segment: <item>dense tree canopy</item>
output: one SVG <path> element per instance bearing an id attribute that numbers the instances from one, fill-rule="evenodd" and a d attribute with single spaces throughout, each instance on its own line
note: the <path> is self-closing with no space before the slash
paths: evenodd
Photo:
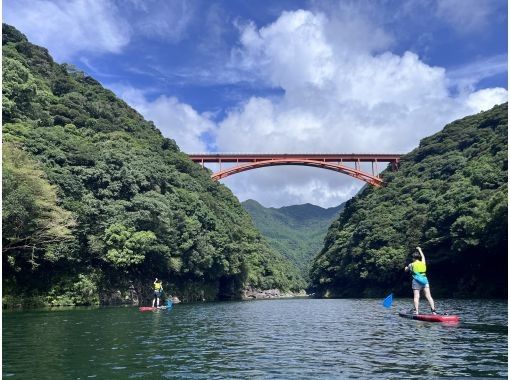
<path id="1" fill-rule="evenodd" d="M 492 296 L 507 296 L 507 189 L 507 103 L 488 111 L 458 120 L 446 126 L 443 131 L 422 140 L 418 148 L 403 157 L 398 172 L 384 171 L 385 187 L 379 189 L 367 187 L 359 195 L 347 202 L 345 210 L 329 229 L 323 249 L 315 259 L 311 273 L 313 289 L 321 296 L 381 295 L 391 290 L 402 293 L 409 292 L 408 279 L 402 270 L 417 245 L 424 248 L 434 293 L 439 295 Z"/>
<path id="2" fill-rule="evenodd" d="M 210 173 L 190 161 L 173 140 L 163 137 L 156 127 L 92 78 L 70 66 L 56 64 L 45 49 L 31 44 L 14 28 L 3 24 L 3 131 L 4 145 L 3 200 L 4 294 L 8 296 L 39 294 L 46 303 L 72 303 L 111 302 L 111 294 L 133 289 L 143 298 L 149 296 L 153 277 L 163 278 L 172 293 L 191 299 L 197 297 L 209 299 L 237 297 L 245 285 L 265 288 L 298 289 L 304 286 L 296 269 L 268 247 L 237 200 L 226 187 L 210 180 Z"/>
<path id="3" fill-rule="evenodd" d="M 4 273 L 21 271 L 23 267 L 33 269 L 37 268 L 39 259 L 54 260 L 62 244 L 68 244 L 72 239 L 71 229 L 75 224 L 71 213 L 57 205 L 57 197 L 55 187 L 49 183 L 44 172 L 38 166 L 25 152 L 9 143 L 5 143 L 2 148 L 3 160 L 3 207 L 2 220 L 4 237 L 2 247 L 4 262 Z"/>
<path id="4" fill-rule="evenodd" d="M 267 208 L 252 200 L 247 200 L 241 204 L 251 216 L 255 225 L 267 240 L 271 247 L 296 265 L 300 270 L 304 277 L 308 277 L 312 259 L 322 248 L 325 235 L 332 222 L 343 209 L 343 205 L 326 209 L 310 204 L 296 205 L 277 208 Z"/>

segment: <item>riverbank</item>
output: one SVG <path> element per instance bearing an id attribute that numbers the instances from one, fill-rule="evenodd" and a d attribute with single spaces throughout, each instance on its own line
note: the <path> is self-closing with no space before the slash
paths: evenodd
<path id="1" fill-rule="evenodd" d="M 265 290 L 257 289 L 250 287 L 243 289 L 242 300 L 263 299 L 286 298 L 307 297 L 309 296 L 304 289 L 298 292 L 284 292 L 278 289 L 271 289 Z"/>
<path id="2" fill-rule="evenodd" d="M 53 297 L 46 295 L 32 295 L 28 296 L 24 295 L 4 295 L 2 299 L 2 309 L 29 309 L 45 307 L 93 306 L 144 306 L 146 302 L 140 302 L 140 297 L 132 288 L 127 291 L 123 292 L 119 290 L 103 292 L 97 297 L 95 302 L 87 302 L 89 303 L 77 302 L 73 297 L 67 296 Z M 311 297 L 304 289 L 298 292 L 287 291 L 283 291 L 279 289 L 270 289 L 264 290 L 251 287 L 247 287 L 242 291 L 237 300 L 271 299 Z M 199 296 L 185 293 L 181 297 L 172 295 L 172 300 L 173 304 L 184 303 L 219 301 L 217 300 L 208 298 L 204 292 L 200 292 Z"/>

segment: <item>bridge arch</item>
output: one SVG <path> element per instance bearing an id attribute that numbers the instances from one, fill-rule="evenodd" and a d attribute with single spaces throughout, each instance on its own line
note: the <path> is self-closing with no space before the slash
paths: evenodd
<path id="1" fill-rule="evenodd" d="M 311 160 L 285 159 L 275 159 L 277 160 L 260 161 L 253 163 L 244 164 L 221 170 L 213 174 L 211 178 L 215 180 L 219 180 L 234 174 L 263 167 L 287 165 L 295 165 L 317 167 L 343 173 L 366 182 L 377 187 L 381 186 L 383 181 L 380 177 L 371 175 L 355 169 L 343 165 Z"/>
<path id="2" fill-rule="evenodd" d="M 383 186 L 383 181 L 377 172 L 377 164 L 380 162 L 389 162 L 395 171 L 398 167 L 400 155 L 350 154 L 244 154 L 233 154 L 219 153 L 217 154 L 193 154 L 188 156 L 194 161 L 202 164 L 214 162 L 220 164 L 220 170 L 212 174 L 211 178 L 215 180 L 219 180 L 238 173 L 263 167 L 287 165 L 295 165 L 315 167 L 330 170 L 348 175 L 352 177 L 366 182 L 373 186 L 378 187 Z M 372 173 L 361 170 L 361 162 L 372 162 Z M 221 163 L 236 163 L 235 166 L 223 169 L 221 167 Z M 354 162 L 354 167 L 345 165 L 346 162 Z"/>

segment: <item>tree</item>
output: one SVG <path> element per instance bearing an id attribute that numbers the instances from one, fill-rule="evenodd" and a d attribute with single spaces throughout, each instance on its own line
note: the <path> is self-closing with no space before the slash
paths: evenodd
<path id="1" fill-rule="evenodd" d="M 132 228 L 128 228 L 121 224 L 114 224 L 105 230 L 105 243 L 107 250 L 105 259 L 109 262 L 118 267 L 127 267 L 139 264 L 143 262 L 145 258 L 145 253 L 149 250 L 151 245 L 157 239 L 152 231 L 136 231 Z"/>
<path id="2" fill-rule="evenodd" d="M 4 258 L 10 267 L 17 267 L 25 263 L 29 263 L 33 270 L 37 267 L 42 253 L 46 252 L 50 253 L 54 247 L 69 241 L 73 239 L 71 230 L 75 225 L 75 221 L 71 213 L 59 206 L 55 187 L 49 184 L 45 174 L 33 159 L 28 156 L 24 151 L 9 143 L 3 143 L 3 213 L 2 217 L 3 227 L 3 245 L 2 250 Z M 48 254 L 47 259 L 57 259 Z"/>

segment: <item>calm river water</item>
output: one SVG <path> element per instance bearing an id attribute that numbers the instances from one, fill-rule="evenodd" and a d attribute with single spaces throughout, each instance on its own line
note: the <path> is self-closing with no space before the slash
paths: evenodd
<path id="1" fill-rule="evenodd" d="M 507 301 L 438 300 L 438 308 L 460 314 L 463 322 L 455 326 L 415 321 L 401 318 L 395 313 L 412 308 L 412 299 L 395 299 L 392 309 L 384 309 L 379 299 L 344 300 L 287 299 L 240 302 L 185 304 L 175 305 L 171 311 L 139 312 L 137 308 L 97 308 L 3 312 L 2 347 L 3 376 L 18 379 L 156 379 L 160 378 L 213 379 L 238 379 L 392 378 L 407 379 L 467 376 L 484 377 L 507 377 L 508 345 Z"/>

